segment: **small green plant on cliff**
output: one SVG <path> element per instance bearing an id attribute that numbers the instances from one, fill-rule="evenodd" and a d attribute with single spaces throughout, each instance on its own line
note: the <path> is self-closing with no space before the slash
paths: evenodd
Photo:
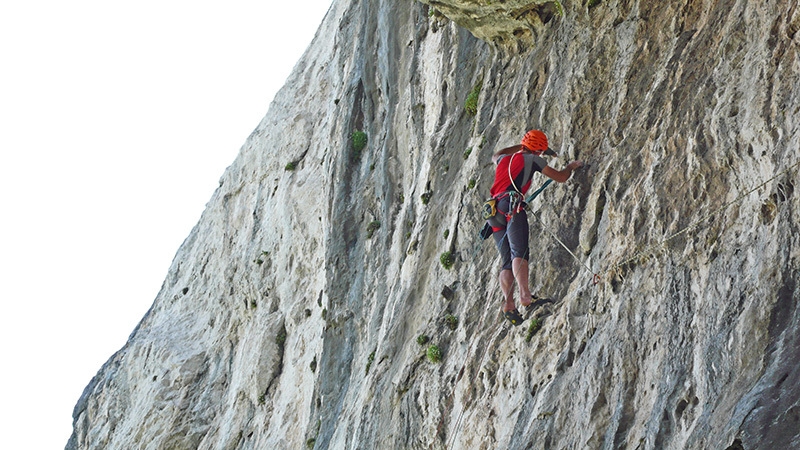
<path id="1" fill-rule="evenodd" d="M 286 332 L 285 330 L 281 330 L 276 336 L 276 342 L 279 346 L 283 346 L 285 343 L 287 337 Z"/>
<path id="2" fill-rule="evenodd" d="M 447 314 L 445 317 L 445 321 L 449 329 L 454 330 L 457 328 L 458 324 L 458 318 L 455 316 L 451 314 Z"/>
<path id="3" fill-rule="evenodd" d="M 555 13 L 558 17 L 562 17 L 564 16 L 564 12 L 562 4 L 557 0 L 554 1 L 554 2 L 556 9 L 556 13 Z M 589 0 L 591 1 L 593 0 Z"/>
<path id="4" fill-rule="evenodd" d="M 424 345 L 428 343 L 429 341 L 429 337 L 426 335 L 422 334 L 417 337 L 417 340 L 416 340 L 419 345 Z"/>
<path id="5" fill-rule="evenodd" d="M 263 258 L 268 256 L 270 252 L 266 251 L 262 251 L 260 255 L 253 261 L 257 264 L 260 265 L 264 263 L 264 259 Z"/>
<path id="6" fill-rule="evenodd" d="M 421 195 L 421 198 L 423 205 L 427 205 L 429 202 L 432 196 L 432 192 L 426 192 Z"/>
<path id="7" fill-rule="evenodd" d="M 447 252 L 443 252 L 440 256 L 440 261 L 442 265 L 446 270 L 450 270 L 452 267 L 455 261 L 455 256 L 449 251 L 445 251 Z"/>
<path id="8" fill-rule="evenodd" d="M 471 180 L 470 178 L 467 188 L 470 190 L 474 189 L 476 185 L 476 179 L 472 178 Z"/>
<path id="9" fill-rule="evenodd" d="M 442 353 L 438 346 L 434 345 L 430 345 L 427 349 L 426 354 L 428 360 L 434 363 L 440 362 L 442 358 Z"/>
<path id="10" fill-rule="evenodd" d="M 538 332 L 541 327 L 541 321 L 537 318 L 535 318 L 530 321 L 530 324 L 528 328 L 527 333 L 525 338 L 526 342 L 530 342 L 530 341 L 534 335 Z"/>
<path id="11" fill-rule="evenodd" d="M 472 151 L 472 147 L 469 147 L 464 151 L 463 156 L 465 160 L 469 157 Z"/>
<path id="12" fill-rule="evenodd" d="M 354 149 L 354 155 L 356 159 L 360 159 L 361 151 L 366 147 L 367 141 L 367 134 L 362 131 L 354 131 L 351 136 L 353 151 Z"/>
<path id="13" fill-rule="evenodd" d="M 428 16 L 429 18 L 434 19 L 438 21 L 442 21 L 446 19 L 446 16 L 440 11 L 432 7 L 429 7 Z"/>
<path id="14" fill-rule="evenodd" d="M 264 405 L 266 401 L 266 395 L 267 394 L 263 393 L 258 397 L 258 405 Z"/>
<path id="15" fill-rule="evenodd" d="M 290 162 L 286 164 L 285 169 L 287 171 L 293 171 L 296 169 L 296 165 L 294 162 Z"/>
<path id="16" fill-rule="evenodd" d="M 483 81 L 481 77 L 475 85 L 470 93 L 469 93 L 465 102 L 465 109 L 467 113 L 473 116 L 477 115 L 477 110 L 478 100 L 482 86 Z"/>
<path id="17" fill-rule="evenodd" d="M 313 432 L 313 436 L 308 439 L 307 438 L 306 444 L 309 449 L 313 449 L 316 443 L 316 440 L 319 434 L 319 431 L 321 427 L 321 420 L 318 420 L 317 423 L 316 428 Z M 320 400 L 318 397 L 317 402 L 317 408 L 321 407 L 320 406 Z"/>
<path id="18" fill-rule="evenodd" d="M 365 375 L 367 375 L 368 374 L 375 357 L 375 351 L 374 351 L 369 355 L 367 364 L 365 370 Z"/>
<path id="19" fill-rule="evenodd" d="M 375 231 L 379 229 L 381 225 L 380 221 L 375 220 L 370 223 L 367 227 L 367 238 L 371 238 L 373 235 Z"/>

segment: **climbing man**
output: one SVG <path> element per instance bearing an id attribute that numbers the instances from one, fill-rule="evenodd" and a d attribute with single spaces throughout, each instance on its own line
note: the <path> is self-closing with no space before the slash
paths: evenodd
<path id="1" fill-rule="evenodd" d="M 549 148 L 547 136 L 541 130 L 530 130 L 525 135 L 520 144 L 500 150 L 491 157 L 496 167 L 496 173 L 490 193 L 495 202 L 496 213 L 487 220 L 502 260 L 502 266 L 499 276 L 499 282 L 504 297 L 503 314 L 515 326 L 522 323 L 523 319 L 516 307 L 513 292 L 514 280 L 519 287 L 520 303 L 523 307 L 528 307 L 532 301 L 529 285 L 529 229 L 527 215 L 525 209 L 524 194 L 529 189 L 535 170 L 560 183 L 566 182 L 575 170 L 584 164 L 579 161 L 572 161 L 561 171 L 549 167 L 541 155 L 558 156 Z"/>

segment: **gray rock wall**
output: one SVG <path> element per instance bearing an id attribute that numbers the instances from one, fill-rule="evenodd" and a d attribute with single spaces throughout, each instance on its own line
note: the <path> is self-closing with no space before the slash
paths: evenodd
<path id="1" fill-rule="evenodd" d="M 505 24 L 511 35 L 471 27 L 480 40 L 441 14 L 462 22 L 475 2 L 436 3 L 437 13 L 422 3 L 337 0 L 287 83 L 223 177 L 202 218 L 178 251 L 157 299 L 126 345 L 101 368 L 76 405 L 70 449 L 453 448 L 693 448 L 800 448 L 799 246 L 798 180 L 800 129 L 800 9 L 795 1 L 602 1 L 593 6 L 563 2 L 561 15 Z M 544 128 L 560 157 L 550 163 L 559 170 L 576 157 L 589 163 L 565 184 L 549 186 L 530 206 L 532 291 L 555 300 L 536 309 L 521 328 L 501 319 L 497 255 L 491 243 L 478 240 L 479 207 L 492 181 L 491 153 L 517 142 L 528 128 Z M 424 354 L 429 343 L 439 346 L 443 360 L 432 364 Z M 481 86 L 474 116 L 464 109 L 467 96 Z M 356 152 L 352 132 L 366 132 L 367 146 Z M 439 258 L 447 250 L 456 257 L 452 269 L 444 269 Z M 458 318 L 453 330 L 446 321 L 447 314 Z"/>

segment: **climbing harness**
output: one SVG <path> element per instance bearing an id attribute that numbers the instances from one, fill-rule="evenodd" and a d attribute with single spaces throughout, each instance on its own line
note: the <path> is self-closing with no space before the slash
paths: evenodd
<path id="1" fill-rule="evenodd" d="M 484 202 L 482 209 L 482 216 L 484 220 L 489 220 L 497 214 L 496 202 L 507 196 L 510 197 L 509 213 L 505 213 L 507 222 L 515 214 L 519 213 L 523 209 L 542 193 L 543 190 L 552 183 L 553 179 L 548 179 L 535 191 L 523 201 L 521 195 L 513 191 L 505 192 Z M 491 236 L 491 226 L 487 223 L 478 235 L 484 240 Z"/>
<path id="2" fill-rule="evenodd" d="M 505 213 L 506 221 L 509 221 L 513 215 L 518 213 L 524 208 L 525 204 L 535 198 L 552 180 L 549 180 L 524 202 L 523 199 L 523 194 L 514 181 L 511 170 L 513 159 L 518 152 L 511 155 L 508 165 L 508 178 L 514 190 L 507 190 L 486 200 L 482 206 L 482 216 L 484 220 L 490 220 L 497 215 L 497 204 L 501 199 L 509 197 L 509 205 L 508 212 Z M 530 169 L 526 166 L 523 172 L 523 180 L 526 180 L 530 175 Z"/>
<path id="3" fill-rule="evenodd" d="M 523 200 L 523 196 L 519 192 L 513 191 L 509 191 L 501 194 L 496 197 L 498 201 L 504 198 L 508 198 L 509 204 L 507 212 L 503 213 L 505 217 L 506 223 L 510 221 L 512 217 L 520 212 L 527 205 Z"/>

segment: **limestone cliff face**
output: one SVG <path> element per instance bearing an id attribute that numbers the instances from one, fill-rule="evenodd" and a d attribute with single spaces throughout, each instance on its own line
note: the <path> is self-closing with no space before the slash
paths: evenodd
<path id="1" fill-rule="evenodd" d="M 161 291 L 126 345 L 101 368 L 76 405 L 70 449 L 457 448 L 614 449 L 800 448 L 800 248 L 798 186 L 800 127 L 800 8 L 795 1 L 702 0 L 562 2 L 554 13 L 555 3 L 530 6 L 536 13 L 483 28 L 461 17 L 477 17 L 474 1 L 410 2 L 336 0 L 294 73 L 224 175 L 202 218 L 178 252 Z M 501 319 L 497 256 L 492 243 L 478 239 L 480 205 L 493 178 L 492 152 L 517 143 L 528 128 L 544 128 L 560 157 L 549 162 L 558 169 L 574 158 L 589 163 L 567 183 L 549 186 L 529 207 L 532 291 L 555 301 L 538 307 L 521 328 Z M 431 343 L 441 349 L 441 363 L 430 362 L 424 354 Z M 471 92 L 479 92 L 473 115 L 465 110 L 465 102 Z M 366 133 L 366 147 L 354 149 L 354 131 Z M 456 259 L 449 271 L 439 261 L 448 250 Z M 472 28 L 478 38 L 443 15 Z"/>

